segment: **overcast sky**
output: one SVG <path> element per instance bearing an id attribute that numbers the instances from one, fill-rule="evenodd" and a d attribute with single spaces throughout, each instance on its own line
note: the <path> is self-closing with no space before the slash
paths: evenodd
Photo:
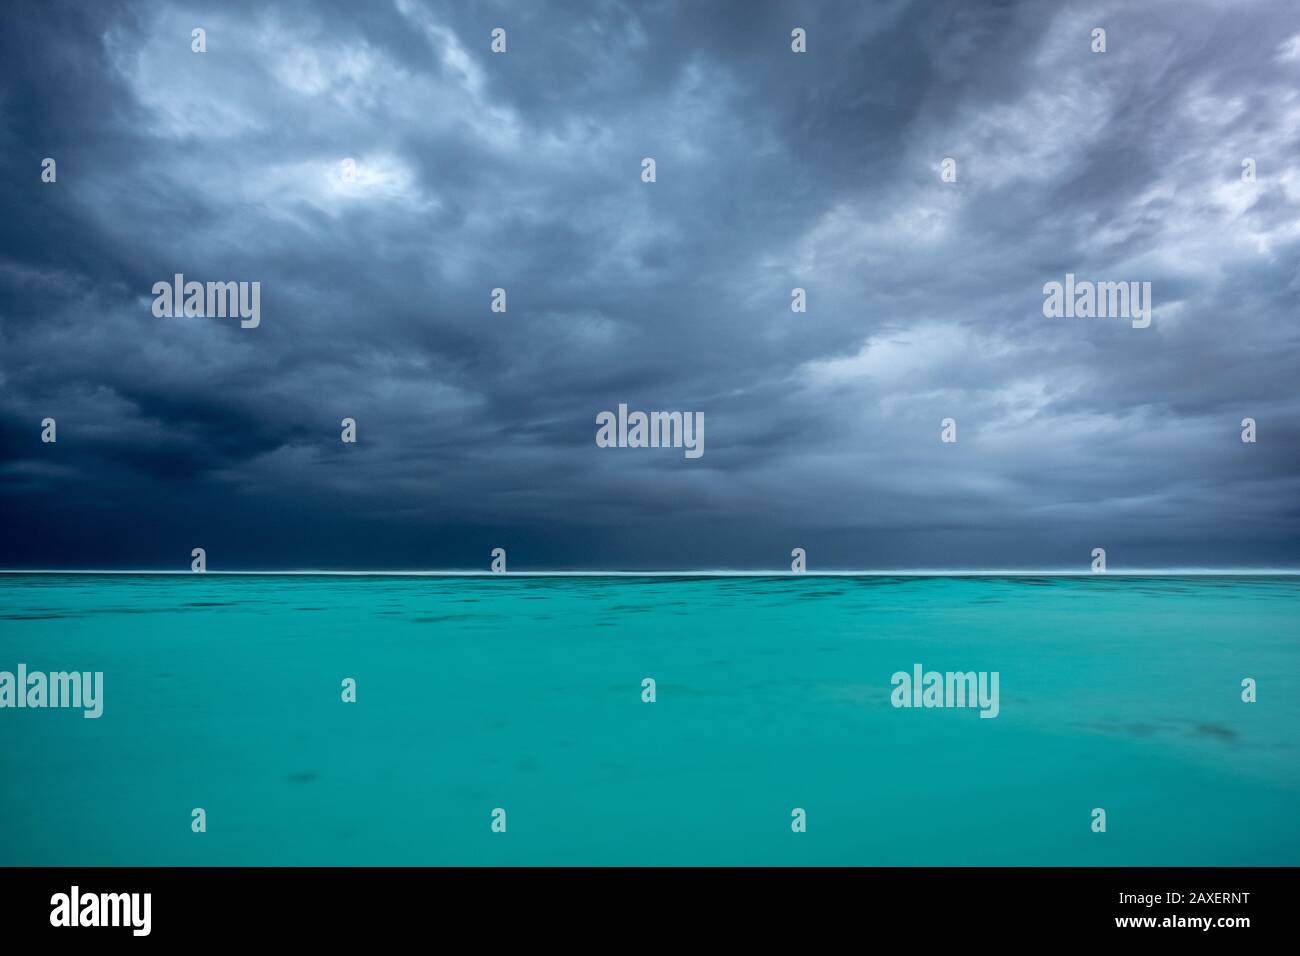
<path id="1" fill-rule="evenodd" d="M 506 547 L 511 569 L 788 567 L 791 548 L 806 547 L 810 568 L 1088 567 L 1093 547 L 1105 547 L 1110 567 L 1300 566 L 1300 6 L 1292 0 L 1248 2 L 524 2 L 6 3 L 0 17 L 0 512 L 0 567 L 187 568 L 195 546 L 218 568 L 486 568 L 492 547 Z M 1152 283 L 1153 323 L 1043 317 L 1043 284 L 1065 278 Z M 618 407 L 703 412 L 706 452 L 596 447 L 596 414 Z M 152 286 L 178 273 L 193 281 L 260 281 L 262 321 L 154 317 Z M 343 417 L 357 420 L 357 444 L 339 441 Z M 507 53 L 490 52 L 492 28 L 507 30 Z M 792 288 L 807 289 L 807 313 L 791 312 Z M 507 289 L 507 313 L 489 310 L 494 287 Z M 807 30 L 807 53 L 791 52 L 792 28 Z M 1257 420 L 1258 442 L 1242 443 L 1242 418 Z M 939 441 L 945 417 L 957 420 L 957 443 Z M 57 443 L 41 442 L 43 418 L 57 420 Z M 193 28 L 206 29 L 207 53 L 191 52 Z M 43 158 L 57 160 L 57 182 L 41 182 Z M 642 182 L 642 158 L 656 159 L 657 182 Z M 943 158 L 956 159 L 957 182 L 941 181 Z M 1106 29 L 1106 53 L 1091 52 L 1095 27 Z"/>

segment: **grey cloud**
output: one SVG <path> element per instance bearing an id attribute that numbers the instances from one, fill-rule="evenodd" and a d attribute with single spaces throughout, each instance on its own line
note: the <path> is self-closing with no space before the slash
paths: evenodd
<path id="1" fill-rule="evenodd" d="M 1287 52 L 1300 20 L 1292 3 L 1010 4 L 457 4 L 400 0 L 394 4 L 20 5 L 0 43 L 9 74 L 0 134 L 9 166 L 0 235 L 0 497 L 17 519 L 0 565 L 158 565 L 194 535 L 218 535 L 231 565 L 480 565 L 487 541 L 524 550 L 511 566 L 776 566 L 800 543 L 818 566 L 1078 565 L 1100 543 L 1120 565 L 1296 564 L 1299 188 L 1300 60 Z M 618 404 L 705 411 L 705 458 L 595 449 L 595 413 Z M 1153 282 L 1154 326 L 1043 318 L 1041 285 L 1066 274 Z M 193 279 L 262 281 L 263 326 L 152 317 L 149 287 L 178 271 Z M 39 444 L 43 416 L 60 419 L 58 447 Z M 360 445 L 338 443 L 341 417 L 358 419 Z M 39 183 L 39 158 L 59 158 L 58 185 Z M 809 30 L 809 54 L 789 53 L 790 26 Z M 488 32 L 506 26 L 511 52 L 489 54 Z M 1088 52 L 1088 30 L 1108 28 L 1108 53 Z M 209 54 L 189 52 L 191 27 L 208 29 Z M 508 289 L 509 313 L 488 312 L 489 290 Z M 937 441 L 943 417 L 958 419 L 958 445 Z M 1238 422 L 1258 419 L 1260 443 L 1242 445 Z M 641 157 L 658 159 L 659 182 L 639 182 Z M 809 313 L 790 313 L 793 286 L 808 289 Z M 937 163 L 955 156 L 959 181 L 941 184 Z M 1244 156 L 1258 160 L 1259 183 L 1239 182 Z M 118 534 L 134 514 L 150 529 Z"/>

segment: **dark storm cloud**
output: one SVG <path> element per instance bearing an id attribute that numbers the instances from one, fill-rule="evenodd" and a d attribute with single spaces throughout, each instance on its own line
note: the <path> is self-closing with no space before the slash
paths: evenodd
<path id="1" fill-rule="evenodd" d="M 1298 563 L 1297 306 L 1300 302 L 1300 15 L 1292 3 L 441 3 L 400 0 L 389 4 L 16 4 L 4 13 L 0 138 L 8 172 L 0 186 L 0 495 L 8 525 L 0 556 L 6 566 L 185 566 L 190 547 L 207 546 L 212 567 L 484 566 L 491 546 L 508 547 L 514 567 L 781 566 L 793 545 L 808 547 L 813 567 L 1085 566 L 1091 547 L 1106 546 L 1113 565 L 1291 565 Z M 618 406 L 704 411 L 706 455 L 595 448 L 595 414 Z M 1042 317 L 1042 285 L 1065 276 L 1153 283 L 1153 326 Z M 151 286 L 179 272 L 194 280 L 262 282 L 262 323 L 153 317 Z M 359 445 L 338 442 L 341 418 L 358 420 Z M 939 421 L 957 418 L 959 443 L 939 443 Z M 791 27 L 808 29 L 808 54 L 790 53 Z M 489 312 L 490 289 L 507 288 L 509 313 Z M 1238 440 L 1244 416 L 1259 420 L 1259 444 Z M 509 53 L 489 53 L 489 32 L 507 28 Z M 41 445 L 39 422 L 58 419 L 59 443 Z M 58 183 L 39 182 L 43 157 L 58 159 Z M 790 312 L 792 287 L 807 288 L 809 312 Z M 642 157 L 657 159 L 658 182 L 640 182 Z M 1108 29 L 1107 53 L 1088 50 L 1095 26 Z M 957 183 L 939 181 L 944 156 L 958 160 Z M 190 52 L 192 28 L 207 30 L 208 53 Z M 1244 157 L 1257 160 L 1258 183 L 1239 181 Z"/>

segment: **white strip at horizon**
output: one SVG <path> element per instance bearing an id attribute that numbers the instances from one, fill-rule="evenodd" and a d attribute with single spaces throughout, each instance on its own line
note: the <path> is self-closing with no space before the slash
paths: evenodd
<path id="1" fill-rule="evenodd" d="M 474 577 L 497 578 L 522 577 L 760 577 L 794 578 L 809 577 L 1179 577 L 1206 576 L 1300 576 L 1300 569 L 1195 569 L 1134 569 L 1099 572 L 1059 569 L 1034 570 L 1014 569 L 990 570 L 953 569 L 889 570 L 813 570 L 797 573 L 786 570 L 732 570 L 584 571 L 578 570 L 493 572 L 486 570 L 218 570 L 199 572 L 184 570 L 0 569 L 0 574 L 23 575 L 116 575 L 201 577 L 219 575 L 238 576 L 441 577 Z"/>

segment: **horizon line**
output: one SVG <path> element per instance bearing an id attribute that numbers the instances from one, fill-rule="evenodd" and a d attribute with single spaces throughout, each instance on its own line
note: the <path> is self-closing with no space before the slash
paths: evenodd
<path id="1" fill-rule="evenodd" d="M 22 575 L 176 575 L 189 576 L 212 575 L 273 576 L 482 577 L 897 577 L 1047 577 L 1267 576 L 1300 576 L 1300 568 L 1179 568 L 1119 569 L 1103 571 L 1068 569 L 932 569 L 854 570 L 836 569 L 793 571 L 786 569 L 740 570 L 736 569 L 652 570 L 540 570 L 495 572 L 488 570 L 327 570 L 305 569 L 281 570 L 231 570 L 211 569 L 203 571 L 163 569 L 35 569 L 0 568 L 0 574 Z"/>

